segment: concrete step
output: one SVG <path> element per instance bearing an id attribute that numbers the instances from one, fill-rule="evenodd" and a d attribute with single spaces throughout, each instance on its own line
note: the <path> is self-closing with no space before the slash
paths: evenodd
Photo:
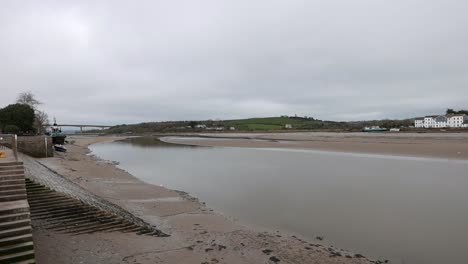
<path id="1" fill-rule="evenodd" d="M 15 161 L 11 162 L 2 162 L 0 165 L 0 167 L 11 166 L 23 166 L 23 162 L 21 161 Z"/>
<path id="2" fill-rule="evenodd" d="M 30 186 L 26 184 L 25 186 L 27 187 L 29 193 L 30 192 L 36 192 L 47 191 L 45 190 L 50 191 L 50 188 L 44 187 L 42 187 Z"/>
<path id="3" fill-rule="evenodd" d="M 13 263 L 15 264 L 36 264 L 35 259 L 31 259 L 29 260 L 22 261 L 16 262 Z"/>
<path id="4" fill-rule="evenodd" d="M 8 222 L 0 223 L 0 231 L 4 231 L 10 229 L 14 229 L 23 227 L 28 226 L 30 226 L 30 222 L 31 223 L 29 219 L 24 219 L 20 220 L 12 221 Z"/>
<path id="5" fill-rule="evenodd" d="M 4 216 L 7 215 L 20 213 L 29 212 L 29 206 L 27 200 L 20 200 L 18 201 L 3 202 L 2 205 L 0 208 L 0 216 Z"/>
<path id="6" fill-rule="evenodd" d="M 20 174 L 16 175 L 0 175 L 0 181 L 9 180 L 24 180 L 24 174 Z"/>
<path id="7" fill-rule="evenodd" d="M 30 201 L 39 201 L 43 200 L 52 199 L 59 197 L 61 197 L 53 193 L 49 193 L 35 194 L 27 193 L 28 199 Z"/>
<path id="8" fill-rule="evenodd" d="M 12 245 L 4 246 L 5 247 L 0 247 L 0 256 L 5 255 L 17 253 L 26 251 L 33 250 L 34 248 L 33 242 L 29 241 L 31 242 L 24 242 Z"/>
<path id="9" fill-rule="evenodd" d="M 20 165 L 12 165 L 10 166 L 0 166 L 0 171 L 9 170 L 24 170 L 24 166 Z"/>
<path id="10" fill-rule="evenodd" d="M 0 223 L 2 223 L 12 221 L 16 221 L 20 220 L 29 219 L 30 217 L 30 213 L 26 212 L 22 212 L 24 213 L 11 214 L 0 216 Z"/>
<path id="11" fill-rule="evenodd" d="M 27 195 L 25 194 L 18 194 L 16 195 L 6 195 L 0 196 L 0 203 L 2 202 L 15 201 L 19 200 L 23 200 L 27 199 Z"/>
<path id="12" fill-rule="evenodd" d="M 0 170 L 0 176 L 5 175 L 24 175 L 24 170 Z"/>
<path id="13" fill-rule="evenodd" d="M 66 197 L 62 197 L 58 196 L 58 197 L 45 198 L 41 199 L 31 199 L 28 201 L 30 205 L 30 207 L 32 207 L 44 205 L 50 205 L 54 203 L 66 201 L 71 201 L 71 199 Z"/>
<path id="14" fill-rule="evenodd" d="M 27 193 L 25 189 L 21 189 L 23 190 L 10 190 L 0 191 L 0 196 L 9 195 L 13 195 L 24 194 L 26 195 Z"/>
<path id="15" fill-rule="evenodd" d="M 27 190 L 33 192 L 37 191 L 46 190 L 50 190 L 50 188 L 43 186 L 36 186 L 38 185 L 32 186 L 28 184 L 25 184 L 25 186 L 29 189 Z"/>
<path id="16" fill-rule="evenodd" d="M 16 236 L 0 239 L 0 247 L 2 247 L 16 244 L 20 243 L 33 241 L 33 238 L 31 233 L 30 233 L 28 234 L 27 234 Z"/>
<path id="17" fill-rule="evenodd" d="M 0 263 L 16 263 L 20 261 L 31 260 L 29 259 L 34 259 L 34 250 L 30 250 L 26 251 L 17 253 L 0 256 Z"/>
<path id="18" fill-rule="evenodd" d="M 6 180 L 0 181 L 0 186 L 3 185 L 11 185 L 20 184 L 24 185 L 25 183 L 24 184 L 24 179 L 16 179 L 14 180 Z"/>
<path id="19" fill-rule="evenodd" d="M 23 185 L 25 184 L 14 184 L 10 185 L 0 185 L 0 191 L 13 190 L 26 190 L 25 186 Z"/>
<path id="20" fill-rule="evenodd" d="M 30 234 L 32 231 L 31 226 L 21 226 L 23 227 L 13 228 L 15 229 L 1 230 L 0 233 L 0 238 L 4 238 L 17 236 L 21 235 Z"/>

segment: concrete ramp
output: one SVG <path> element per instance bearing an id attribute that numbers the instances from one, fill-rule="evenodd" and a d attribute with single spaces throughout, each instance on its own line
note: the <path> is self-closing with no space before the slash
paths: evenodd
<path id="1" fill-rule="evenodd" d="M 10 159 L 0 159 L 0 263 L 35 263 L 34 256 L 34 247 L 33 243 L 29 204 L 27 200 L 24 171 L 23 162 L 13 161 Z M 8 150 L 2 149 L 3 152 L 7 151 L 7 157 L 11 155 Z"/>

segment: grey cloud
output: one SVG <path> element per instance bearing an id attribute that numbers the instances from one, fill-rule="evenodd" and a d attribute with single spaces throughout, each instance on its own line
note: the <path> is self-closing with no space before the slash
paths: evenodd
<path id="1" fill-rule="evenodd" d="M 19 92 L 32 91 L 44 102 L 43 109 L 63 122 L 85 122 L 113 124 L 157 120 L 235 118 L 289 114 L 307 115 L 325 119 L 346 120 L 411 117 L 444 111 L 445 107 L 468 108 L 466 88 L 468 83 L 468 21 L 466 1 L 368 0 L 346 1 L 333 0 L 309 1 L 186 1 L 79 1 L 6 1 L 0 10 L 0 106 L 13 101 Z"/>

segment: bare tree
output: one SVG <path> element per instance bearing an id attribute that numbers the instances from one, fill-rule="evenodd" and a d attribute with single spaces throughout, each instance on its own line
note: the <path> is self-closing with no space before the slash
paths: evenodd
<path id="1" fill-rule="evenodd" d="M 17 99 L 17 103 L 22 104 L 26 104 L 30 106 L 35 110 L 36 110 L 38 105 L 43 104 L 35 98 L 35 95 L 30 92 L 23 92 L 19 94 Z"/>
<path id="2" fill-rule="evenodd" d="M 48 114 L 43 111 L 39 110 L 36 110 L 35 113 L 35 117 L 34 126 L 37 130 L 38 133 L 41 134 L 45 132 L 45 125 L 49 124 L 49 119 Z"/>
<path id="3" fill-rule="evenodd" d="M 45 125 L 49 124 L 49 119 L 47 113 L 38 109 L 37 106 L 43 103 L 38 100 L 37 100 L 34 94 L 30 92 L 23 92 L 19 94 L 16 102 L 20 104 L 24 104 L 29 105 L 33 110 L 34 108 L 35 115 L 34 126 L 36 129 L 37 133 L 41 134 L 45 132 Z"/>

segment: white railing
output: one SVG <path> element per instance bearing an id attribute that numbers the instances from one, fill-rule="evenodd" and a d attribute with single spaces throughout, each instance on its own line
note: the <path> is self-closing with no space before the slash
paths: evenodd
<path id="1" fill-rule="evenodd" d="M 7 148 L 12 149 L 15 160 L 18 161 L 17 141 L 17 135 L 15 134 L 0 134 L 0 149 L 4 149 Z"/>

